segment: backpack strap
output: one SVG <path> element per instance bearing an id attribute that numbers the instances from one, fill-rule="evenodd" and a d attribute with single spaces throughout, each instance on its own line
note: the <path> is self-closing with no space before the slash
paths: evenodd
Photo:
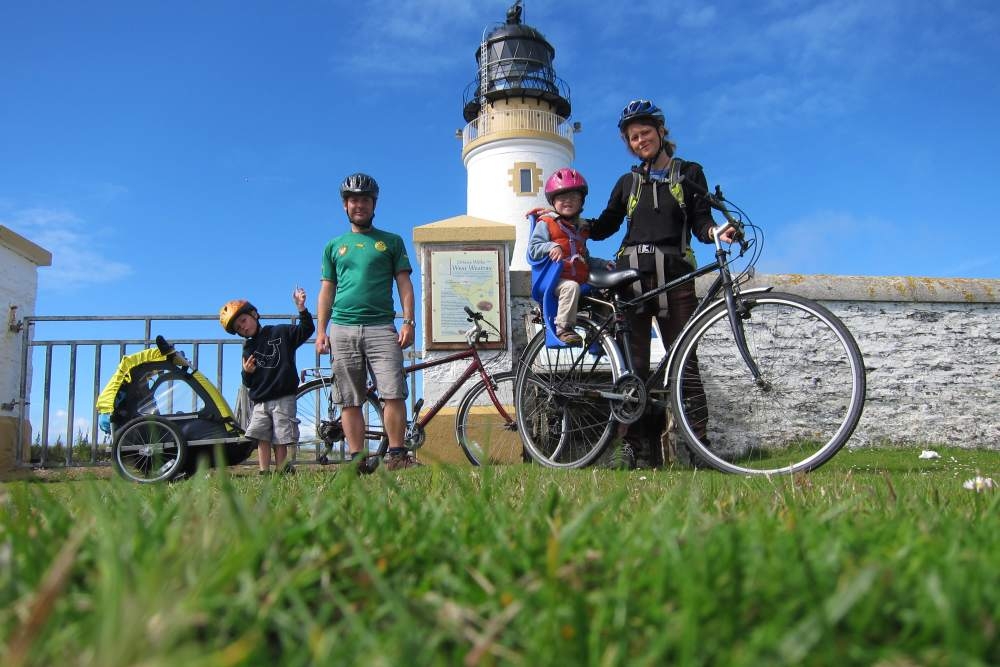
<path id="1" fill-rule="evenodd" d="M 690 245 L 690 231 L 681 172 L 686 161 L 678 157 L 673 157 L 670 163 L 667 178 L 668 188 L 680 208 L 683 218 L 680 246 L 681 254 L 693 267 L 698 266 L 693 251 Z M 626 221 L 630 225 L 633 212 L 638 203 L 641 185 L 649 180 L 642 172 L 640 167 L 634 167 L 631 172 L 632 176 L 632 187 L 626 201 Z M 620 248 L 618 255 L 622 253 L 623 248 Z"/>
<path id="2" fill-rule="evenodd" d="M 638 203 L 640 187 L 645 178 L 640 172 L 641 166 L 632 167 L 631 173 L 632 177 L 632 183 L 630 191 L 626 198 L 626 221 L 627 229 L 631 229 L 631 221 L 632 215 Z M 623 242 L 616 253 L 615 258 L 624 256 L 626 249 L 623 238 Z"/>
<path id="3" fill-rule="evenodd" d="M 675 157 L 671 160 L 668 176 L 668 188 L 680 207 L 683 217 L 683 223 L 680 244 L 681 255 L 687 260 L 692 267 L 697 267 L 697 262 L 690 244 L 690 230 L 681 173 L 683 167 L 685 163 L 681 158 Z"/>

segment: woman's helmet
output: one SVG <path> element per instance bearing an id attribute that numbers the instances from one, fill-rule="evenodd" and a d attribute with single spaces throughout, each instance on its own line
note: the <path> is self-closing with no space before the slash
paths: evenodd
<path id="1" fill-rule="evenodd" d="M 342 199 L 346 199 L 349 195 L 366 195 L 371 196 L 376 202 L 379 194 L 379 187 L 375 179 L 368 175 L 360 172 L 349 175 L 346 177 L 340 186 L 340 192 Z"/>
<path id="2" fill-rule="evenodd" d="M 577 171 L 568 167 L 564 167 L 556 170 L 547 180 L 545 186 L 545 196 L 550 205 L 553 204 L 553 200 L 556 195 L 567 192 L 580 191 L 585 198 L 588 193 L 588 185 L 584 177 Z"/>
<path id="3" fill-rule="evenodd" d="M 254 317 L 259 319 L 259 315 L 257 309 L 248 301 L 244 299 L 237 299 L 227 302 L 220 310 L 219 318 L 220 323 L 227 333 L 231 334 L 235 334 L 235 320 L 242 314 L 250 314 Z"/>
<path id="4" fill-rule="evenodd" d="M 619 130 L 624 133 L 626 125 L 636 120 L 643 119 L 650 119 L 660 126 L 665 126 L 665 117 L 661 109 L 652 101 L 643 99 L 638 99 L 630 102 L 624 107 L 620 115 L 618 123 Z"/>

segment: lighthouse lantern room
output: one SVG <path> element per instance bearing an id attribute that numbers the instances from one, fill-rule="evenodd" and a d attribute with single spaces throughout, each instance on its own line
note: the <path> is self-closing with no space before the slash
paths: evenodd
<path id="1" fill-rule="evenodd" d="M 531 209 L 547 205 L 544 195 L 544 179 L 557 168 L 570 165 L 574 160 L 573 127 L 569 122 L 571 107 L 568 85 L 556 76 L 552 63 L 556 52 L 541 33 L 521 20 L 521 0 L 509 8 L 505 23 L 487 28 L 475 55 L 478 67 L 476 79 L 465 89 L 463 114 L 467 124 L 462 132 L 462 154 L 467 173 L 467 212 L 469 216 L 513 224 L 516 228 L 516 239 L 511 260 L 511 270 L 529 270 L 525 255 L 530 231 L 525 215 Z"/>

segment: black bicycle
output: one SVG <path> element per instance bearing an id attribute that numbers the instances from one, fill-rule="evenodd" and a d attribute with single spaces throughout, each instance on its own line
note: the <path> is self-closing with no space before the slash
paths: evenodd
<path id="1" fill-rule="evenodd" d="M 802 297 L 765 288 L 742 289 L 761 253 L 763 233 L 716 188 L 715 194 L 700 193 L 727 221 L 715 229 L 715 261 L 632 299 L 623 296 L 623 289 L 640 278 L 636 270 L 590 274 L 591 294 L 582 297 L 576 330 L 584 341 L 581 346 L 548 348 L 543 330 L 531 338 L 522 357 L 515 384 L 516 414 L 522 441 L 534 461 L 553 468 L 580 468 L 597 461 L 624 424 L 634 423 L 653 405 L 666 410 L 697 462 L 733 474 L 793 473 L 815 469 L 831 458 L 848 441 L 862 414 L 866 388 L 865 367 L 858 345 L 844 324 L 824 306 Z M 714 271 L 717 275 L 684 329 L 645 382 L 635 372 L 629 344 L 631 336 L 648 334 L 629 331 L 628 315 L 666 291 Z M 736 242 L 725 245 L 718 237 L 728 228 L 736 229 Z M 747 265 L 737 273 L 730 266 L 744 257 Z"/>

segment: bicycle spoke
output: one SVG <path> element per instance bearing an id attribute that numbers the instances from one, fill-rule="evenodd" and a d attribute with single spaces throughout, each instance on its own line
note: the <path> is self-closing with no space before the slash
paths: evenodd
<path id="1" fill-rule="evenodd" d="M 744 297 L 750 309 L 750 318 L 741 321 L 749 351 L 762 376 L 756 381 L 734 345 L 732 330 L 722 305 L 706 313 L 679 344 L 675 367 L 684 364 L 672 394 L 675 411 L 684 408 L 679 420 L 688 439 L 701 446 L 706 463 L 727 471 L 741 473 L 793 472 L 815 468 L 825 462 L 845 443 L 860 417 L 864 396 L 864 366 L 854 340 L 840 322 L 824 308 L 799 297 L 774 293 Z"/>
<path id="2" fill-rule="evenodd" d="M 492 403 L 485 383 L 481 379 L 464 395 L 456 416 L 456 437 L 467 457 L 474 465 L 522 463 L 525 459 L 524 452 L 515 420 L 514 387 L 514 373 L 507 372 L 493 375 L 494 393 L 510 420 L 504 418 Z"/>
<path id="3" fill-rule="evenodd" d="M 517 380 L 518 422 L 525 445 L 534 460 L 553 467 L 581 467 L 595 460 L 611 438 L 615 425 L 609 400 L 599 395 L 610 390 L 621 371 L 607 339 L 598 336 L 596 327 L 582 317 L 576 328 L 585 342 L 583 347 L 545 348 L 544 331 L 537 334 L 526 348 L 522 373 Z"/>

